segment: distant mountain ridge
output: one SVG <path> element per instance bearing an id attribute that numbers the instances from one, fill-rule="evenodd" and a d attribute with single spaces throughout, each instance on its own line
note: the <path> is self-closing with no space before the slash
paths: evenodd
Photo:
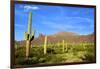
<path id="1" fill-rule="evenodd" d="M 48 43 L 53 43 L 62 42 L 60 41 L 65 40 L 65 42 L 71 43 L 75 43 L 88 42 L 92 42 L 90 43 L 94 42 L 95 38 L 94 37 L 94 33 L 86 35 L 80 35 L 76 33 L 70 32 L 57 32 L 57 33 L 50 35 L 48 35 Z M 33 45 L 40 45 L 44 43 L 44 41 L 45 35 L 41 34 L 31 42 Z M 17 43 L 22 46 L 26 45 L 25 44 L 25 41 L 18 41 Z"/>

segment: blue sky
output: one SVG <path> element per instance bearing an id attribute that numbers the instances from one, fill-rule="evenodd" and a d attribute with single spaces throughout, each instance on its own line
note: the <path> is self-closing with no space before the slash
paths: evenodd
<path id="1" fill-rule="evenodd" d="M 36 32 L 36 36 L 37 36 L 41 33 L 45 35 L 49 35 L 59 32 L 63 31 L 68 32 L 73 32 L 77 33 L 81 35 L 85 35 L 90 34 L 94 32 L 94 8 L 87 8 L 77 7 L 73 7 L 57 6 L 39 5 L 23 4 L 15 4 L 15 25 L 14 23 L 15 29 L 15 40 L 22 40 L 24 39 L 23 35 L 24 37 L 24 32 L 27 32 L 28 23 L 28 19 L 29 11 L 32 11 L 33 14 L 32 19 L 32 27 L 33 31 L 35 28 Z"/>

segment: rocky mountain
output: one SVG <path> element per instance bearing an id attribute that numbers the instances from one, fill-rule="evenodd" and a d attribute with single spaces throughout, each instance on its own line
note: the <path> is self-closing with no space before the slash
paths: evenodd
<path id="1" fill-rule="evenodd" d="M 66 40 L 64 41 L 70 43 L 75 43 L 88 42 L 94 42 L 95 39 L 94 34 L 94 33 L 87 35 L 80 35 L 76 33 L 70 32 L 59 32 L 52 35 L 49 35 L 48 38 L 48 43 L 52 43 L 61 42 L 62 40 Z M 31 43 L 35 45 L 40 45 L 44 43 L 44 41 L 45 35 L 41 34 L 36 38 L 31 42 Z M 23 41 L 18 41 L 17 43 L 22 46 L 26 45 L 25 44 L 25 41 L 21 40 Z"/>

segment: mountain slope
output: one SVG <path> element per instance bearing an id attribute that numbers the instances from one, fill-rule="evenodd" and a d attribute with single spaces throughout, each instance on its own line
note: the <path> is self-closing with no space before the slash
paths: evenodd
<path id="1" fill-rule="evenodd" d="M 71 43 L 75 43 L 88 42 L 94 42 L 94 34 L 84 35 L 80 35 L 76 33 L 70 32 L 59 32 L 52 35 L 49 35 L 48 38 L 48 43 L 53 43 L 62 42 L 60 41 L 65 40 L 65 42 Z M 33 44 L 31 45 L 40 45 L 44 43 L 44 41 L 45 35 L 41 34 L 40 33 L 39 37 L 35 38 L 31 43 Z M 26 45 L 25 44 L 25 41 L 19 41 L 18 43 L 22 46 Z"/>

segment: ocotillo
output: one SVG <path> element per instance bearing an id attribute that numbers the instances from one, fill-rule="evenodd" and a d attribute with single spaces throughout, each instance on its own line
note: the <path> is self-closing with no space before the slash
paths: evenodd
<path id="1" fill-rule="evenodd" d="M 31 42 L 34 38 L 35 30 L 33 34 L 31 34 L 32 30 L 32 12 L 29 13 L 28 28 L 28 32 L 25 32 L 24 34 L 24 38 L 26 41 L 26 58 L 28 58 L 30 53 L 30 50 Z"/>

